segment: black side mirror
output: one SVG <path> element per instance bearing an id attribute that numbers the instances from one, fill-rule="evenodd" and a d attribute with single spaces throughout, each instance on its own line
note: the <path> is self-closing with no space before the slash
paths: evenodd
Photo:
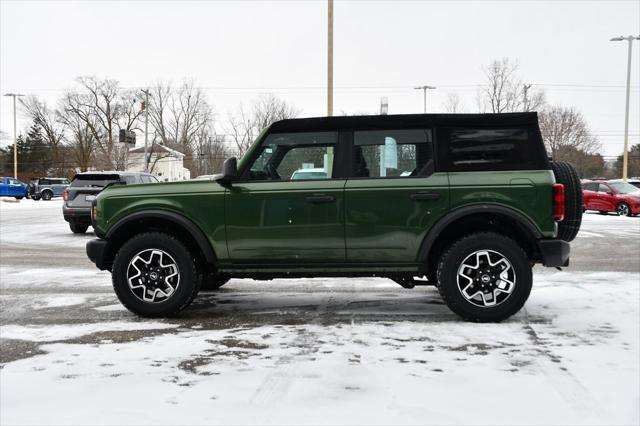
<path id="1" fill-rule="evenodd" d="M 222 174 L 216 177 L 216 181 L 223 183 L 230 183 L 233 179 L 237 177 L 237 157 L 230 157 L 224 161 L 223 166 L 223 170 Z"/>

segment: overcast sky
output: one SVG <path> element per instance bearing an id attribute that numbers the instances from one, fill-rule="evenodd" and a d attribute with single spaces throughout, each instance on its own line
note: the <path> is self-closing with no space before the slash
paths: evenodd
<path id="1" fill-rule="evenodd" d="M 476 112 L 476 84 L 483 82 L 482 66 L 497 58 L 507 57 L 519 60 L 521 77 L 545 90 L 550 103 L 578 107 L 602 143 L 604 155 L 618 155 L 622 150 L 627 51 L 626 42 L 609 42 L 610 37 L 640 33 L 640 1 L 335 1 L 334 112 L 377 113 L 382 95 L 389 98 L 389 113 L 414 113 L 422 111 L 422 94 L 412 86 L 428 83 L 439 88 L 428 92 L 428 112 L 441 112 L 447 93 L 458 92 L 468 112 Z M 221 121 L 238 102 L 249 102 L 261 92 L 275 93 L 301 108 L 303 117 L 326 114 L 326 0 L 292 1 L 0 1 L 0 86 L 2 93 L 15 92 L 38 95 L 51 104 L 82 74 L 118 79 L 123 87 L 142 87 L 161 79 L 176 84 L 189 77 L 204 87 Z M 630 129 L 631 143 L 640 143 L 640 43 L 634 43 Z M 1 98 L 0 129 L 12 137 L 12 111 L 10 98 Z M 19 132 L 30 124 L 19 112 Z"/>

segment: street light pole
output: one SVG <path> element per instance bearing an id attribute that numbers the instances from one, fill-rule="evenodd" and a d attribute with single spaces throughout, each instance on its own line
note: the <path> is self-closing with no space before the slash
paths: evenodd
<path id="1" fill-rule="evenodd" d="M 333 4 L 333 0 L 328 0 L 328 46 L 327 79 L 327 115 L 332 117 L 333 113 Z"/>
<path id="2" fill-rule="evenodd" d="M 148 118 L 149 98 L 150 94 L 148 89 L 142 91 L 145 95 L 144 112 L 145 110 L 145 136 L 144 159 L 144 172 L 148 172 L 148 162 L 149 164 L 148 157 Z"/>
<path id="3" fill-rule="evenodd" d="M 625 116 L 624 142 L 623 161 L 623 168 L 622 177 L 623 181 L 627 182 L 628 164 L 628 132 L 629 114 L 630 94 L 630 90 L 632 47 L 633 40 L 640 40 L 640 36 L 630 36 L 625 37 L 621 36 L 619 37 L 611 38 L 610 41 L 621 41 L 626 40 L 628 43 L 628 57 L 627 70 L 626 93 Z"/>
<path id="4" fill-rule="evenodd" d="M 423 90 L 423 110 L 425 114 L 427 110 L 426 107 L 426 93 L 427 89 L 436 89 L 436 87 L 435 86 L 423 85 L 424 86 L 418 86 L 413 88 L 416 90 Z"/>
<path id="5" fill-rule="evenodd" d="M 3 96 L 11 96 L 13 99 L 13 119 L 14 141 L 14 178 L 17 179 L 17 133 L 16 110 L 16 98 L 24 96 L 25 95 L 13 93 L 7 93 Z"/>

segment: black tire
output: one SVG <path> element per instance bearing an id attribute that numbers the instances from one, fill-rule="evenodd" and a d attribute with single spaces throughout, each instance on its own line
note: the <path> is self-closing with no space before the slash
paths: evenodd
<path id="1" fill-rule="evenodd" d="M 51 191 L 45 190 L 46 191 L 42 191 L 41 194 L 42 200 L 47 201 L 51 200 L 53 198 L 53 194 Z"/>
<path id="2" fill-rule="evenodd" d="M 159 232 L 152 232 L 137 235 L 128 240 L 118 251 L 114 259 L 112 270 L 112 282 L 117 297 L 128 310 L 138 315 L 146 317 L 169 317 L 175 315 L 187 307 L 193 300 L 200 289 L 201 278 L 196 261 L 186 245 L 172 235 Z M 179 280 L 174 292 L 164 300 L 157 302 L 144 301 L 136 295 L 128 283 L 127 274 L 130 263 L 137 254 L 150 249 L 161 250 L 170 256 L 175 263 Z"/>
<path id="3" fill-rule="evenodd" d="M 69 222 L 69 226 L 71 230 L 74 234 L 84 234 L 87 230 L 89 225 L 75 222 Z"/>
<path id="4" fill-rule="evenodd" d="M 524 305 L 530 294 L 532 286 L 532 268 L 531 263 L 527 255 L 515 241 L 501 234 L 487 232 L 472 234 L 459 240 L 450 246 L 441 256 L 438 263 L 437 276 L 437 286 L 440 294 L 447 306 L 454 312 L 467 320 L 478 322 L 498 322 L 508 318 L 518 312 Z M 481 250 L 489 250 L 502 256 L 511 264 L 512 268 L 508 268 L 515 279 L 512 292 L 506 296 L 501 293 L 492 292 L 492 295 L 496 295 L 494 302 L 499 295 L 505 298 L 494 306 L 479 306 L 463 296 L 462 291 L 459 287 L 458 271 L 466 258 Z M 499 284 L 499 279 L 487 285 Z M 477 272 L 485 275 L 484 271 L 478 270 Z M 465 285 L 461 280 L 459 285 Z M 496 263 L 496 267 L 502 263 Z"/>
<path id="5" fill-rule="evenodd" d="M 556 182 L 564 185 L 565 199 L 565 215 L 564 220 L 558 223 L 558 238 L 569 242 L 576 238 L 579 231 L 581 224 L 583 209 L 583 194 L 580 179 L 574 167 L 570 163 L 559 161 L 552 161 L 551 166 L 555 176 Z"/>
<path id="6" fill-rule="evenodd" d="M 232 277 L 228 274 L 222 274 L 213 273 L 206 275 L 203 279 L 201 287 L 201 291 L 214 291 L 218 289 L 227 283 Z"/>
<path id="7" fill-rule="evenodd" d="M 14 197 L 16 200 L 20 200 L 23 199 L 23 196 L 18 196 Z"/>
<path id="8" fill-rule="evenodd" d="M 36 201 L 40 200 L 40 196 L 32 196 L 31 198 L 35 201 Z"/>
<path id="9" fill-rule="evenodd" d="M 616 207 L 616 214 L 620 216 L 624 216 L 625 215 L 632 218 L 633 214 L 631 213 L 631 209 L 630 207 L 627 203 L 623 202 L 620 202 Z"/>

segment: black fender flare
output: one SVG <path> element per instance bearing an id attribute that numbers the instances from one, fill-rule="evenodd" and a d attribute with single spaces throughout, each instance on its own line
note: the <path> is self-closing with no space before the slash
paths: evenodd
<path id="1" fill-rule="evenodd" d="M 459 208 L 447 214 L 436 223 L 427 234 L 423 240 L 418 253 L 418 261 L 422 263 L 427 261 L 430 252 L 433 245 L 440 234 L 453 222 L 464 217 L 482 213 L 492 213 L 504 216 L 514 220 L 521 225 L 536 239 L 542 238 L 543 236 L 535 224 L 528 218 L 522 214 L 510 208 L 498 204 L 488 203 L 476 204 Z"/>
<path id="2" fill-rule="evenodd" d="M 186 217 L 173 211 L 157 209 L 151 209 L 147 210 L 142 210 L 128 215 L 116 222 L 107 232 L 104 238 L 108 241 L 116 235 L 119 229 L 133 221 L 148 218 L 157 218 L 169 221 L 185 229 L 196 242 L 202 253 L 206 261 L 213 264 L 217 264 L 217 258 L 211 245 L 204 232 L 192 221 Z"/>

